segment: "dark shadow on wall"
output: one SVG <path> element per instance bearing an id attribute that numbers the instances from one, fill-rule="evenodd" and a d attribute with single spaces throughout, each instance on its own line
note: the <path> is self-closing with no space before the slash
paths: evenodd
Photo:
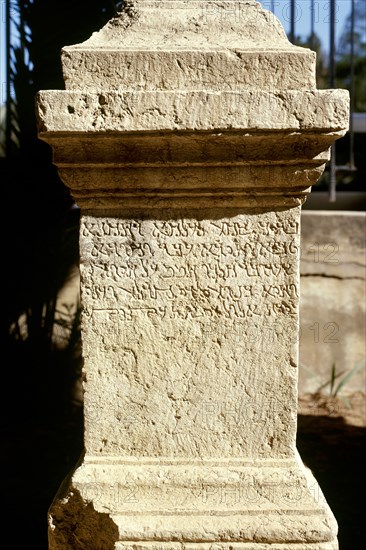
<path id="1" fill-rule="evenodd" d="M 366 547 L 365 497 L 366 481 L 366 428 L 346 424 L 343 417 L 336 417 L 304 415 L 298 415 L 297 447 L 304 463 L 311 469 L 338 523 L 339 550 L 353 550 Z"/>
<path id="2" fill-rule="evenodd" d="M 77 398 L 77 385 L 81 368 L 79 308 L 69 314 L 66 310 L 58 317 L 60 291 L 72 272 L 78 265 L 79 252 L 78 247 L 79 211 L 71 207 L 73 203 L 63 188 L 55 186 L 55 176 L 51 164 L 46 170 L 47 178 L 34 180 L 29 165 L 10 159 L 0 159 L 0 177 L 3 184 L 3 209 L 0 224 L 2 254 L 2 308 L 0 322 L 0 339 L 2 354 L 1 394 L 0 405 L 0 478 L 3 506 L 2 516 L 3 532 L 9 534 L 13 550 L 27 546 L 47 550 L 47 509 L 58 488 L 61 480 L 75 464 L 83 448 L 83 418 L 82 403 Z"/>
<path id="3" fill-rule="evenodd" d="M 58 315 L 60 291 L 78 266 L 78 245 L 79 211 L 73 208 L 74 201 L 62 183 L 52 162 L 52 151 L 47 144 L 37 139 L 35 96 L 39 90 L 64 88 L 59 51 L 63 46 L 83 42 L 115 15 L 117 3 L 112 0 L 63 0 L 34 0 L 30 2 L 13 0 L 11 4 L 12 30 L 16 26 L 15 39 L 11 45 L 11 97 L 6 98 L 11 103 L 9 128 L 11 140 L 7 140 L 6 157 L 0 157 L 0 179 L 2 186 L 2 211 L 0 221 L 0 237 L 2 256 L 2 306 L 0 316 L 0 340 L 2 359 L 0 413 L 2 514 L 3 532 L 11 536 L 11 548 L 33 547 L 47 550 L 47 509 L 62 479 L 75 464 L 82 450 L 82 404 L 75 397 L 75 384 L 79 380 L 81 367 L 79 314 L 80 308 Z"/>
<path id="4" fill-rule="evenodd" d="M 82 451 L 82 408 L 67 418 L 63 418 L 56 422 L 45 417 L 36 419 L 29 415 L 1 426 L 1 440 L 2 448 L 0 462 L 3 509 L 2 514 L 3 533 L 12 543 L 8 546 L 15 550 L 26 547 L 42 550 L 48 550 L 47 511 L 63 479 L 76 464 Z M 14 401 L 23 396 L 14 395 Z"/>

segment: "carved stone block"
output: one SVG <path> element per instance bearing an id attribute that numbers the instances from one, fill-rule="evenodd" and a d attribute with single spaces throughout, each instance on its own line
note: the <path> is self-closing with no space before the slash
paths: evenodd
<path id="1" fill-rule="evenodd" d="M 66 90 L 41 92 L 38 97 L 39 136 L 53 147 L 54 161 L 81 208 L 80 251 L 85 428 L 85 455 L 58 494 L 49 512 L 50 549 L 179 550 L 337 550 L 337 524 L 311 472 L 304 467 L 296 450 L 300 228 L 300 206 L 324 169 L 332 142 L 346 132 L 348 120 L 348 94 L 342 90 L 316 91 L 314 52 L 290 45 L 279 22 L 254 1 L 128 2 L 124 12 L 84 43 L 63 49 Z"/>

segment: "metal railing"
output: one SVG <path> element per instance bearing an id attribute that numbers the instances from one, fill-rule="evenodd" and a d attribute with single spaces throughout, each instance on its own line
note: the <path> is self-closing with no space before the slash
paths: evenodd
<path id="1" fill-rule="evenodd" d="M 350 98 L 349 142 L 348 163 L 337 166 L 336 159 L 336 154 L 337 144 L 335 143 L 331 148 L 331 154 L 327 169 L 329 173 L 328 186 L 328 197 L 330 202 L 336 202 L 337 182 L 337 172 L 349 173 L 357 171 L 355 164 L 355 141 L 354 137 L 355 131 L 354 123 L 355 117 L 355 50 L 354 46 L 355 28 L 355 0 L 349 0 L 350 6 L 350 38 L 349 42 L 350 64 L 349 86 Z M 341 0 L 327 0 L 324 7 L 327 7 L 327 22 L 329 26 L 328 65 L 328 80 L 327 84 L 330 89 L 336 88 L 336 28 L 338 5 Z M 287 31 L 289 39 L 292 43 L 296 44 L 297 38 L 296 39 L 297 6 L 301 5 L 301 0 L 286 0 L 286 2 L 279 0 L 271 0 L 270 3 L 266 2 L 262 2 L 276 15 L 277 10 L 286 3 L 286 14 L 290 14 Z M 319 0 L 307 0 L 310 9 L 309 26 L 309 41 L 308 45 L 310 49 L 314 49 L 315 43 L 315 31 L 316 15 L 319 8 Z M 358 128 L 359 132 L 363 128 Z M 364 131 L 366 133 L 366 124 Z"/>

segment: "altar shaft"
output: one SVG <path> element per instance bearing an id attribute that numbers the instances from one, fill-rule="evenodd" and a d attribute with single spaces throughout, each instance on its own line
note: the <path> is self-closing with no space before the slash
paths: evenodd
<path id="1" fill-rule="evenodd" d="M 149 214 L 141 212 L 132 217 L 107 217 L 83 216 L 81 224 L 81 261 L 82 297 L 84 309 L 83 346 L 87 381 L 85 398 L 87 454 L 94 456 L 149 457 L 212 458 L 233 457 L 240 458 L 293 456 L 295 442 L 297 366 L 298 302 L 299 208 L 281 212 L 242 213 L 237 210 L 216 208 L 173 212 L 155 210 Z"/>
<path id="2" fill-rule="evenodd" d="M 38 97 L 39 135 L 53 147 L 54 162 L 81 209 L 80 248 L 85 435 L 85 454 L 55 499 L 49 513 L 50 549 L 147 550 L 177 549 L 218 550 L 336 550 L 337 524 L 313 476 L 303 465 L 296 451 L 300 212 L 307 193 L 320 176 L 329 157 L 329 146 L 346 132 L 348 121 L 348 93 L 341 90 L 315 90 L 315 53 L 290 45 L 279 22 L 255 1 L 160 2 L 131 1 L 120 15 L 83 44 L 65 48 L 62 53 L 66 91 L 42 91 Z"/>

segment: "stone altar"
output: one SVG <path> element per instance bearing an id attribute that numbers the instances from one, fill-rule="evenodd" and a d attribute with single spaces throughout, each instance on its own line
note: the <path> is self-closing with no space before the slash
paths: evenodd
<path id="1" fill-rule="evenodd" d="M 148 550 L 169 549 L 328 550 L 337 548 L 337 524 L 312 474 L 304 466 L 296 450 L 300 210 L 308 192 L 324 170 L 331 144 L 346 132 L 348 124 L 348 91 L 315 89 L 315 53 L 290 44 L 280 23 L 255 1 L 138 1 L 127 2 L 124 11 L 84 43 L 63 48 L 62 58 L 66 91 L 41 91 L 37 98 L 39 137 L 53 146 L 54 162 L 81 209 L 80 250 L 85 429 L 85 454 L 57 495 L 49 513 L 49 549 Z"/>

